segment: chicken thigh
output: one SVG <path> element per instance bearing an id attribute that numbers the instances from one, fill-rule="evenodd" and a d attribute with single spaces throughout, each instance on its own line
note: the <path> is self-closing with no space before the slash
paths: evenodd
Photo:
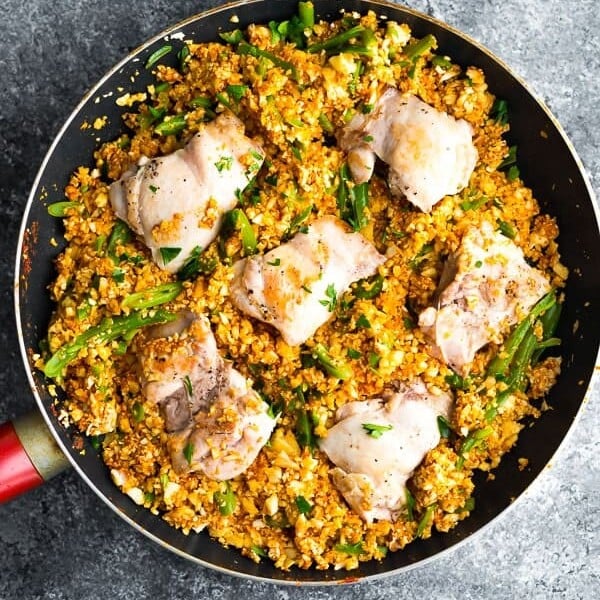
<path id="1" fill-rule="evenodd" d="M 145 342 L 140 345 L 138 356 L 145 398 L 161 406 L 167 431 L 172 432 L 189 426 L 193 416 L 200 410 L 206 410 L 215 398 L 225 379 L 225 364 L 219 353 L 209 322 L 205 317 L 185 312 L 173 323 L 154 327 L 147 332 Z"/>
<path id="2" fill-rule="evenodd" d="M 217 397 L 208 410 L 197 413 L 193 424 L 185 430 L 172 434 L 169 440 L 169 449 L 173 466 L 177 473 L 200 471 L 210 478 L 221 481 L 233 478 L 245 471 L 256 458 L 260 450 L 268 440 L 276 423 L 275 419 L 269 415 L 269 405 L 264 402 L 256 391 L 249 387 L 244 377 L 228 364 L 225 382 Z"/>
<path id="3" fill-rule="evenodd" d="M 373 275 L 385 259 L 368 240 L 359 233 L 349 232 L 345 224 L 334 216 L 325 216 L 311 224 L 305 233 L 298 233 L 289 241 L 261 256 L 253 256 L 237 262 L 234 266 L 235 275 L 231 287 L 231 298 L 235 305 L 244 312 L 277 328 L 285 341 L 292 346 L 302 344 L 316 332 L 333 314 L 333 300 L 346 291 L 352 282 Z"/>
<path id="4" fill-rule="evenodd" d="M 399 197 L 403 196 L 426 213 L 446 195 L 456 194 L 466 186 L 477 162 L 478 154 L 472 140 L 472 129 L 468 122 L 439 111 L 412 95 L 404 95 L 394 88 L 388 88 L 377 101 L 371 114 L 357 114 L 344 129 L 340 137 L 340 147 L 348 153 L 348 164 L 355 183 L 361 183 L 370 179 L 374 171 L 376 155 L 389 166 L 388 181 L 392 195 Z"/>
<path id="5" fill-rule="evenodd" d="M 383 398 L 348 403 L 337 411 L 335 424 L 318 445 L 336 466 L 331 472 L 332 481 L 350 506 L 368 523 L 376 519 L 394 521 L 406 502 L 406 482 L 427 452 L 439 444 L 440 436 L 437 417 L 441 415 L 448 418 L 453 400 L 446 394 L 436 396 L 429 392 L 420 379 Z"/>
<path id="6" fill-rule="evenodd" d="M 261 147 L 245 135 L 243 123 L 232 114 L 222 114 L 191 138 L 185 147 L 166 156 L 142 160 L 136 168 L 129 171 L 110 186 L 110 201 L 118 217 L 126 222 L 144 240 L 158 266 L 173 273 L 180 269 L 195 248 L 205 249 L 216 237 L 224 214 L 237 204 L 237 197 L 259 170 L 264 160 L 264 153 Z"/>
<path id="7" fill-rule="evenodd" d="M 521 250 L 513 241 L 494 229 L 490 222 L 483 222 L 479 228 L 473 227 L 467 231 L 456 254 L 448 260 L 441 278 L 443 287 L 436 305 L 427 308 L 419 315 L 419 325 L 433 343 L 435 350 L 448 365 L 459 372 L 466 373 L 477 351 L 490 341 L 500 342 L 502 336 L 510 326 L 523 319 L 536 302 L 550 290 L 550 284 L 540 271 L 528 265 Z"/>

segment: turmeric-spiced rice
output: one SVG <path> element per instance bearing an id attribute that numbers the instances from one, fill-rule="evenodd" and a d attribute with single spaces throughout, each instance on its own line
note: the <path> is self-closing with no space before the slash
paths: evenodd
<path id="1" fill-rule="evenodd" d="M 456 373 L 434 353 L 418 322 L 419 312 L 434 304 L 443 264 L 457 250 L 466 231 L 487 221 L 520 246 L 528 263 L 543 272 L 552 288 L 562 289 L 567 274 L 558 254 L 556 222 L 541 212 L 531 192 L 520 179 L 513 151 L 502 137 L 510 127 L 506 105 L 489 92 L 484 73 L 474 66 L 464 69 L 439 53 L 433 36 L 415 41 L 407 25 L 378 20 L 375 14 L 346 14 L 334 23 L 293 20 L 286 24 L 252 25 L 244 32 L 230 32 L 214 43 L 187 42 L 177 68 L 150 61 L 157 81 L 123 118 L 128 132 L 97 149 L 95 169 L 77 168 L 66 190 L 67 202 L 54 210 L 64 218 L 67 247 L 56 260 L 57 276 L 50 289 L 57 306 L 48 334 L 48 353 L 38 359 L 41 370 L 68 342 L 76 350 L 53 376 L 67 394 L 62 405 L 70 423 L 93 440 L 121 491 L 187 534 L 207 530 L 211 536 L 256 561 L 271 559 L 278 568 L 357 568 L 359 561 L 379 559 L 418 538 L 449 530 L 473 511 L 473 473 L 492 470 L 515 443 L 525 417 L 539 417 L 543 399 L 559 372 L 560 358 L 534 355 L 517 387 L 490 373 L 489 362 L 507 350 L 492 341 L 477 353 L 467 375 Z M 471 124 L 478 160 L 466 189 L 443 198 L 428 213 L 392 196 L 379 170 L 369 182 L 368 204 L 361 212 L 360 233 L 387 258 L 373 279 L 354 284 L 331 305 L 333 316 L 303 345 L 288 346 L 275 329 L 241 312 L 229 299 L 234 262 L 250 252 L 265 253 L 325 215 L 340 215 L 338 190 L 353 183 L 342 180 L 347 156 L 336 142 L 336 134 L 358 113 L 367 114 L 384 88 L 389 86 L 418 97 L 432 107 Z M 276 425 L 269 440 L 245 472 L 228 481 L 213 480 L 200 471 L 178 474 L 171 465 L 163 413 L 141 393 L 137 357 L 145 336 L 139 334 L 159 311 L 174 313 L 184 310 L 208 316 L 219 350 L 268 403 Z M 191 272 L 172 274 L 156 265 L 144 243 L 117 219 L 110 205 L 108 186 L 142 158 L 166 155 L 181 147 L 217 115 L 231 111 L 244 123 L 246 135 L 259 143 L 267 157 L 252 183 L 239 196 L 238 206 L 250 224 L 256 242 L 251 251 L 243 242 L 239 227 L 231 227 L 198 256 Z M 455 404 L 449 419 L 439 419 L 440 443 L 428 452 L 408 481 L 405 506 L 395 520 L 364 520 L 350 508 L 330 478 L 332 464 L 317 443 L 334 423 L 336 410 L 348 402 L 380 397 L 387 389 L 416 378 L 422 380 L 432 395 L 451 394 Z M 167 301 L 139 312 L 142 320 L 132 334 L 105 336 L 92 334 L 109 318 L 118 320 L 133 314 L 131 295 L 166 284 Z M 344 378 L 322 365 L 315 347 L 325 348 L 332 363 L 346 369 Z M 319 44 L 353 28 L 356 33 L 338 44 Z M 531 332 L 538 341 L 544 338 L 544 321 L 536 321 Z M 84 342 L 73 346 L 74 339 L 91 330 Z M 300 3 L 305 20 L 311 3 Z"/>

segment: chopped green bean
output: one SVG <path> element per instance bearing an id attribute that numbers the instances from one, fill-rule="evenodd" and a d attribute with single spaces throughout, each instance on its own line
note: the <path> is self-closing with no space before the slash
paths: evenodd
<path id="1" fill-rule="evenodd" d="M 533 325 L 534 321 L 553 306 L 556 302 L 556 296 L 553 289 L 541 299 L 531 310 L 528 316 L 515 327 L 504 343 L 502 351 L 490 362 L 486 371 L 486 375 L 491 375 L 499 379 L 505 378 L 509 367 L 517 350 Z"/>
<path id="2" fill-rule="evenodd" d="M 171 117 L 163 121 L 155 126 L 154 130 L 158 135 L 164 136 L 175 135 L 179 133 L 185 128 L 186 124 L 186 116 L 182 114 Z"/>
<path id="3" fill-rule="evenodd" d="M 295 502 L 296 506 L 301 514 L 309 514 L 312 510 L 313 506 L 307 501 L 305 497 L 300 495 L 296 497 Z"/>
<path id="4" fill-rule="evenodd" d="M 350 40 L 359 36 L 365 31 L 365 27 L 361 25 L 357 25 L 326 40 L 311 45 L 307 47 L 307 52 L 314 53 L 324 50 L 329 50 L 340 47 L 350 41 Z"/>
<path id="5" fill-rule="evenodd" d="M 221 515 L 228 516 L 234 512 L 237 502 L 236 497 L 230 486 L 229 482 L 225 482 L 225 490 L 215 492 L 213 496 L 213 501 L 217 506 Z"/>
<path id="6" fill-rule="evenodd" d="M 220 246 L 222 255 L 225 256 L 225 242 L 235 231 L 239 232 L 244 253 L 247 256 L 255 254 L 257 250 L 257 240 L 253 229 L 245 213 L 240 209 L 234 209 L 225 214 L 221 231 Z"/>
<path id="7" fill-rule="evenodd" d="M 301 22 L 304 27 L 312 29 L 315 24 L 315 17 L 314 6 L 312 1 L 300 1 L 298 4 L 298 16 Z"/>
<path id="8" fill-rule="evenodd" d="M 437 420 L 438 429 L 440 434 L 440 437 L 445 438 L 449 438 L 452 430 L 449 423 L 445 417 L 441 415 L 438 415 Z"/>
<path id="9" fill-rule="evenodd" d="M 178 281 L 162 284 L 155 287 L 135 292 L 127 296 L 122 302 L 121 306 L 137 310 L 152 308 L 170 301 L 176 298 L 183 288 L 182 283 Z"/>
<path id="10" fill-rule="evenodd" d="M 243 40 L 244 38 L 242 31 L 239 28 L 229 32 L 223 32 L 218 35 L 226 42 L 233 45 L 237 44 Z"/>
<path id="11" fill-rule="evenodd" d="M 484 428 L 475 430 L 464 438 L 458 453 L 459 455 L 456 466 L 459 470 L 463 467 L 465 459 L 465 455 L 471 450 L 481 445 L 486 438 L 494 431 L 489 426 Z"/>
<path id="12" fill-rule="evenodd" d="M 408 59 L 413 61 L 422 55 L 429 50 L 437 48 L 437 40 L 433 35 L 429 34 L 422 38 L 412 43 L 404 49 L 404 54 Z"/>
<path id="13" fill-rule="evenodd" d="M 54 217 L 64 217 L 68 215 L 71 211 L 75 211 L 83 206 L 82 203 L 73 201 L 62 201 L 53 203 L 48 206 L 48 214 Z"/>
<path id="14" fill-rule="evenodd" d="M 414 515 L 414 511 L 416 504 L 416 500 L 411 492 L 407 486 L 405 489 L 405 502 L 407 513 L 407 517 L 408 521 L 415 521 Z"/>
<path id="15" fill-rule="evenodd" d="M 290 62 L 282 59 L 271 52 L 262 49 L 244 41 L 242 41 L 238 44 L 237 53 L 241 55 L 248 55 L 257 58 L 263 57 L 271 61 L 276 66 L 280 68 L 285 72 L 289 71 L 293 78 L 297 80 L 297 72 L 295 66 Z"/>
<path id="16" fill-rule="evenodd" d="M 164 45 L 151 54 L 147 60 L 145 64 L 146 69 L 150 69 L 162 58 L 171 52 L 174 48 L 170 45 Z"/>
<path id="17" fill-rule="evenodd" d="M 108 239 L 106 251 L 108 256 L 112 259 L 115 264 L 119 263 L 119 258 L 116 254 L 117 246 L 127 244 L 131 239 L 132 233 L 127 224 L 121 220 L 117 220 Z"/>
<path id="18" fill-rule="evenodd" d="M 183 454 L 189 466 L 190 465 L 191 465 L 193 457 L 194 451 L 194 444 L 190 442 L 189 441 L 183 449 Z"/>
<path id="19" fill-rule="evenodd" d="M 320 343 L 315 345 L 312 351 L 312 355 L 326 372 L 339 379 L 346 380 L 352 376 L 352 369 L 347 365 L 341 361 L 335 361 L 329 354 L 323 344 Z"/>
<path id="20" fill-rule="evenodd" d="M 209 275 L 214 271 L 217 265 L 218 261 L 216 257 L 210 257 L 205 254 L 200 246 L 196 246 L 192 251 L 177 274 L 178 280 L 188 280 L 193 278 L 200 274 Z"/>
<path id="21" fill-rule="evenodd" d="M 70 363 L 76 359 L 80 351 L 93 342 L 99 345 L 105 344 L 133 331 L 136 331 L 144 326 L 172 321 L 176 318 L 175 314 L 160 309 L 150 312 L 135 311 L 127 315 L 111 318 L 106 318 L 97 325 L 80 334 L 56 351 L 45 364 L 44 373 L 48 378 L 58 378 Z"/>
<path id="22" fill-rule="evenodd" d="M 132 407 L 132 414 L 136 422 L 139 423 L 143 421 L 145 417 L 145 412 L 142 404 L 138 402 L 135 402 Z"/>
<path id="23" fill-rule="evenodd" d="M 419 522 L 416 533 L 416 537 L 421 538 L 425 531 L 431 524 L 433 519 L 434 513 L 437 507 L 436 503 L 432 504 L 427 507 L 423 516 Z"/>
<path id="24" fill-rule="evenodd" d="M 307 448 L 312 449 L 316 446 L 313 430 L 313 425 L 305 408 L 302 406 L 296 409 L 296 425 L 295 430 L 297 441 L 302 448 Z"/>

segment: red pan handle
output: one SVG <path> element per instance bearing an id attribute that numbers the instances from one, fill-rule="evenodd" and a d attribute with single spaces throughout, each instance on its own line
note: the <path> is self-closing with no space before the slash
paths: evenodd
<path id="1" fill-rule="evenodd" d="M 57 445 L 40 413 L 36 411 L 19 418 L 12 422 L 0 424 L 0 504 L 6 502 L 23 493 L 40 485 L 69 466 L 69 462 Z"/>

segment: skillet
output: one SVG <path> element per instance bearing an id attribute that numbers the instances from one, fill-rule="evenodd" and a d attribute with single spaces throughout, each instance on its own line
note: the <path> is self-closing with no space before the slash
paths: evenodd
<path id="1" fill-rule="evenodd" d="M 551 457 L 577 414 L 596 360 L 599 335 L 591 317 L 598 298 L 598 229 L 592 194 L 577 159 L 556 123 L 515 78 L 488 55 L 453 32 L 423 17 L 391 7 L 369 2 L 316 2 L 317 12 L 324 16 L 336 14 L 338 7 L 362 10 L 370 7 L 410 23 L 416 36 L 434 32 L 442 49 L 462 65 L 474 64 L 484 68 L 495 93 L 515 108 L 511 117 L 511 143 L 517 143 L 520 150 L 519 164 L 524 179 L 534 190 L 544 209 L 557 217 L 562 230 L 561 243 L 564 262 L 572 269 L 568 298 L 559 334 L 563 339 L 564 372 L 548 401 L 561 409 L 549 412 L 531 429 L 522 434 L 518 451 L 529 458 L 531 469 L 526 473 L 518 472 L 515 464 L 504 464 L 497 470 L 495 482 L 482 484 L 476 499 L 480 509 L 452 532 L 412 545 L 409 552 L 392 555 L 382 563 L 365 565 L 351 576 L 367 577 L 385 574 L 416 565 L 450 547 L 479 529 L 508 506 L 512 498 L 520 495 Z M 81 133 L 80 122 L 108 113 L 111 125 L 98 134 L 108 140 L 117 134 L 119 121 L 113 99 L 94 101 L 120 85 L 128 86 L 130 70 L 140 67 L 134 56 L 144 58 L 165 42 L 160 35 L 115 69 L 83 102 L 53 145 L 36 181 L 24 219 L 17 266 L 17 315 L 27 367 L 41 411 L 63 450 L 87 482 L 125 518 L 178 552 L 215 568 L 267 579 L 314 581 L 334 580 L 346 577 L 348 573 L 294 572 L 290 574 L 278 573 L 266 563 L 257 566 L 201 536 L 186 538 L 133 504 L 114 488 L 101 462 L 89 446 L 84 456 L 73 448 L 72 432 L 63 430 L 49 409 L 50 403 L 45 381 L 29 367 L 28 351 L 36 348 L 45 331 L 52 307 L 47 299 L 46 287 L 53 276 L 51 260 L 58 250 L 49 244 L 52 238 L 61 239 L 60 223 L 47 215 L 46 204 L 62 198 L 61 190 L 71 168 L 90 156 L 96 142 L 93 136 Z M 244 23 L 289 17 L 295 9 L 294 3 L 260 2 L 235 8 L 227 7 L 218 9 L 199 19 L 193 19 L 174 29 L 196 39 L 213 39 L 215 27 L 232 28 L 229 19 L 234 11 Z M 565 202 L 565 198 L 578 198 L 578 204 Z M 48 196 L 41 201 L 42 190 L 48 190 Z M 36 244 L 32 243 L 37 230 Z"/>

